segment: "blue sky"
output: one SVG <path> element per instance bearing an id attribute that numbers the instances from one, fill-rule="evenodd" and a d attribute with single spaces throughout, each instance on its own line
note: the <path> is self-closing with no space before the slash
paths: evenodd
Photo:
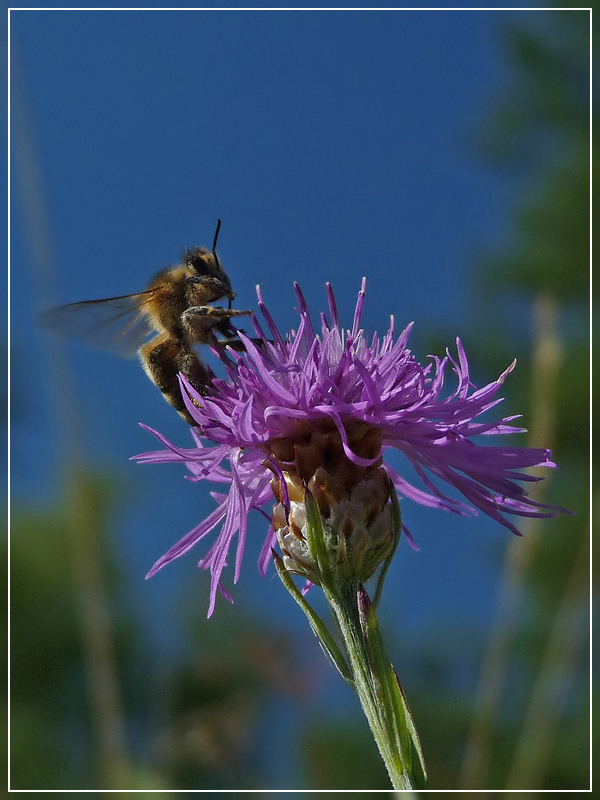
<path id="1" fill-rule="evenodd" d="M 139 292 L 158 269 L 177 260 L 186 246 L 211 243 L 217 216 L 223 220 L 218 252 L 237 293 L 236 307 L 255 307 L 254 286 L 260 282 L 267 305 L 283 329 L 295 326 L 293 280 L 299 281 L 315 314 L 325 307 L 324 281 L 333 283 L 342 317 L 350 320 L 362 276 L 368 276 L 364 327 L 381 331 L 394 313 L 398 330 L 415 320 L 415 347 L 431 331 L 445 331 L 451 347 L 457 334 L 475 348 L 478 334 L 469 328 L 473 252 L 503 239 L 524 176 L 506 179 L 477 159 L 468 144 L 507 80 L 499 32 L 508 21 L 540 19 L 545 12 L 282 12 L 25 12 L 12 13 L 13 98 L 12 339 L 15 354 L 12 390 L 18 398 L 12 433 L 14 495 L 31 503 L 49 501 L 58 493 L 60 450 L 51 387 L 53 369 L 45 334 L 35 325 L 35 313 L 46 305 Z M 193 566 L 204 551 L 194 551 L 145 584 L 142 578 L 156 559 L 206 514 L 212 503 L 203 487 L 187 483 L 178 468 L 139 466 L 127 460 L 155 443 L 136 423 L 145 422 L 181 445 L 190 441 L 186 425 L 168 406 L 137 365 L 74 343 L 66 345 L 90 461 L 113 475 L 124 493 L 111 530 L 136 602 L 158 630 L 168 628 L 183 585 L 197 581 L 199 605 L 208 605 L 207 584 Z M 401 545 L 390 581 L 400 587 L 383 612 L 405 632 L 466 612 L 478 625 L 490 614 L 497 577 L 493 559 L 509 534 L 486 519 L 463 521 L 409 506 L 402 511 L 422 550 Z M 296 614 L 275 581 L 260 579 L 254 565 L 263 535 L 263 519 L 251 522 L 249 547 L 236 599 L 279 621 Z M 35 254 L 36 210 L 39 201 L 46 220 L 49 259 L 41 265 Z M 23 190 L 23 163 L 30 167 L 41 193 Z"/>

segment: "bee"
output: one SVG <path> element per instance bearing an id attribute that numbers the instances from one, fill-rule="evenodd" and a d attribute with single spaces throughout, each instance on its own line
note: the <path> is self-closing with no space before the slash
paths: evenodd
<path id="1" fill-rule="evenodd" d="M 105 299 L 77 302 L 52 309 L 42 316 L 42 321 L 57 332 L 79 339 L 93 346 L 108 349 L 127 358 L 137 354 L 146 373 L 168 401 L 190 425 L 196 424 L 183 402 L 177 374 L 182 373 L 200 394 L 210 394 L 214 374 L 196 353 L 196 345 L 220 343 L 243 349 L 237 330 L 231 322 L 232 318 L 251 314 L 250 310 L 235 310 L 230 307 L 235 296 L 228 275 L 222 267 L 216 252 L 216 246 L 221 223 L 219 219 L 211 251 L 201 247 L 186 250 L 181 264 L 167 267 L 158 272 L 143 292 Z M 216 307 L 211 304 L 224 298 L 228 299 L 228 308 Z"/>

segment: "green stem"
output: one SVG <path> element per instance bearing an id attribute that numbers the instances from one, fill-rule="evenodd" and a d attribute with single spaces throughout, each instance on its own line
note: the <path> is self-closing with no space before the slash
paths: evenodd
<path id="1" fill-rule="evenodd" d="M 340 592 L 333 593 L 323 587 L 342 636 L 353 677 L 354 687 L 395 790 L 404 790 L 423 785 L 425 774 L 421 751 L 415 729 L 394 671 L 385 652 L 374 610 L 362 586 L 356 585 L 351 588 L 347 586 Z"/>
<path id="2" fill-rule="evenodd" d="M 304 598 L 301 592 L 295 584 L 291 574 L 286 571 L 282 558 L 272 549 L 273 557 L 277 572 L 285 587 L 301 608 L 307 617 L 308 621 L 323 650 L 330 658 L 344 679 L 354 688 L 351 672 L 343 656 L 325 624 Z"/>
<path id="3" fill-rule="evenodd" d="M 338 548 L 331 541 L 331 532 L 326 536 L 318 505 L 308 490 L 305 494 L 306 518 L 306 540 L 318 580 L 329 604 L 343 641 L 345 657 L 322 621 L 310 607 L 285 569 L 282 559 L 274 553 L 278 573 L 289 592 L 301 606 L 321 644 L 343 676 L 356 691 L 393 786 L 397 791 L 423 787 L 426 779 L 425 767 L 418 736 L 399 682 L 385 650 L 376 618 L 375 609 L 358 578 L 353 578 L 347 568 L 340 569 Z M 400 534 L 399 507 L 394 508 L 394 533 L 392 553 Z M 386 563 L 376 591 L 376 601 L 380 598 Z M 340 534 L 333 537 L 337 543 Z"/>

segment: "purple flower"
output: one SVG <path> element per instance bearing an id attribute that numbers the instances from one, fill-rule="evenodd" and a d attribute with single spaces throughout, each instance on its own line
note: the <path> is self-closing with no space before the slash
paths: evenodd
<path id="1" fill-rule="evenodd" d="M 377 481 L 376 473 L 384 470 L 400 497 L 431 507 L 466 515 L 482 511 L 518 535 L 519 531 L 506 516 L 552 517 L 564 510 L 529 499 L 520 483 L 542 480 L 521 471 L 531 467 L 555 467 L 549 450 L 477 444 L 473 438 L 523 432 L 511 424 L 515 416 L 480 422 L 480 417 L 502 401 L 495 395 L 516 362 L 510 365 L 497 380 L 478 390 L 471 384 L 466 353 L 457 338 L 457 360 L 448 353 L 421 366 L 407 347 L 411 324 L 395 340 L 393 324 L 381 339 L 376 333 L 369 341 L 360 326 L 365 293 L 364 278 L 350 331 L 340 328 L 333 290 L 327 285 L 330 321 L 322 314 L 319 334 L 315 332 L 304 297 L 296 284 L 300 318 L 299 328 L 283 339 L 257 291 L 259 305 L 272 339 L 265 334 L 255 318 L 256 340 L 239 333 L 246 353 L 220 352 L 228 378 L 215 380 L 209 397 L 201 395 L 182 377 L 181 388 L 187 409 L 199 427 L 191 429 L 195 446 L 180 449 L 149 428 L 166 449 L 135 457 L 146 463 L 184 462 L 193 481 L 209 480 L 224 487 L 212 493 L 217 508 L 155 563 L 148 577 L 192 547 L 219 525 L 220 533 L 198 566 L 212 571 L 209 617 L 213 612 L 217 591 L 230 599 L 220 583 L 231 544 L 237 533 L 234 582 L 239 578 L 249 512 L 254 508 L 271 520 L 264 507 L 273 505 L 275 495 L 289 510 L 289 474 L 306 486 L 311 476 L 336 474 L 335 481 L 321 480 L 320 508 L 339 501 L 335 494 L 347 496 L 362 478 Z M 382 460 L 390 447 L 401 452 L 413 468 L 420 485 L 414 484 Z M 271 521 L 259 561 L 260 571 L 265 574 L 276 534 Z M 457 378 L 455 390 L 443 397 L 445 373 L 449 365 Z M 456 489 L 463 499 L 450 496 L 442 490 L 445 483 Z"/>

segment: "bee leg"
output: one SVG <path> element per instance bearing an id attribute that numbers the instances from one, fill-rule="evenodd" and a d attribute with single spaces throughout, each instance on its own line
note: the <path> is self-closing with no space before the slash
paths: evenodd
<path id="1" fill-rule="evenodd" d="M 160 390 L 166 399 L 191 426 L 197 424 L 192 417 L 186 407 L 181 394 L 178 378 L 178 373 L 182 373 L 199 392 L 205 394 L 207 385 L 211 382 L 213 376 L 212 371 L 203 365 L 186 342 L 163 333 L 156 337 L 139 349 L 140 360 L 145 371 L 149 378 Z"/>
<path id="2" fill-rule="evenodd" d="M 227 297 L 230 304 L 236 296 L 234 292 L 223 283 L 219 278 L 208 275 L 201 275 L 199 276 L 190 276 L 186 278 L 186 283 L 195 289 L 197 294 L 201 289 L 204 296 L 200 299 L 210 302 L 218 300 L 223 297 Z"/>
<path id="3" fill-rule="evenodd" d="M 208 306 L 194 306 L 186 310 L 182 315 L 181 319 L 183 327 L 190 340 L 199 343 L 209 343 L 211 339 L 211 332 L 215 328 L 224 334 L 226 330 L 236 333 L 230 321 L 232 317 L 252 314 L 250 310 L 239 310 Z"/>

